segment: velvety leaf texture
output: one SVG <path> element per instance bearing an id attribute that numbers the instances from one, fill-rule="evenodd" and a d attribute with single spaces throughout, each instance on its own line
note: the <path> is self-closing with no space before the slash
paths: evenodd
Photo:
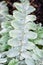
<path id="1" fill-rule="evenodd" d="M 4 23 L 3 21 L 1 25 L 2 29 L 1 31 L 0 29 L 0 36 L 1 34 L 0 41 L 0 64 L 4 64 L 5 65 L 7 62 L 8 64 L 9 65 L 36 65 L 40 64 L 43 58 L 43 48 L 41 49 L 40 50 L 39 45 L 43 46 L 43 26 L 42 28 L 41 24 L 35 24 L 34 21 L 36 20 L 36 16 L 31 14 L 34 10 L 35 12 L 35 8 L 32 6 L 30 4 L 28 0 L 19 0 L 22 2 L 19 3 L 15 2 L 13 6 L 17 7 L 15 8 L 17 9 L 13 11 L 13 16 L 7 15 L 6 14 L 5 21 Z M 6 44 L 8 46 L 6 50 Z M 5 52 L 2 56 L 1 53 L 2 53 Z"/>

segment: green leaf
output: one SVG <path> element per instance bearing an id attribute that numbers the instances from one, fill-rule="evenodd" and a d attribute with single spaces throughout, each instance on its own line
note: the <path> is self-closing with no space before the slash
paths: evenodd
<path id="1" fill-rule="evenodd" d="M 6 44 L 9 38 L 10 38 L 8 34 L 5 35 L 0 38 L 0 43 L 4 44 L 5 42 Z"/>
<path id="2" fill-rule="evenodd" d="M 43 39 L 37 39 L 36 41 L 35 39 L 35 44 L 42 45 L 43 47 Z"/>
<path id="3" fill-rule="evenodd" d="M 12 59 L 9 63 L 8 65 L 18 65 L 18 60 L 16 59 Z"/>
<path id="4" fill-rule="evenodd" d="M 2 28 L 8 28 L 10 25 L 10 21 L 6 21 L 8 22 L 2 22 L 1 25 Z"/>

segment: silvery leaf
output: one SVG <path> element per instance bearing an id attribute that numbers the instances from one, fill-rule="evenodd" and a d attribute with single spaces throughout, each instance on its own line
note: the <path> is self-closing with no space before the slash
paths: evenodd
<path id="1" fill-rule="evenodd" d="M 36 47 L 33 51 L 35 54 L 39 56 L 39 58 L 42 57 L 42 53 L 40 49 Z"/>
<path id="2" fill-rule="evenodd" d="M 13 13 L 13 17 L 17 20 L 20 21 L 21 20 L 22 21 L 24 19 L 25 15 L 24 15 L 20 12 L 15 10 Z"/>
<path id="3" fill-rule="evenodd" d="M 30 15 L 26 16 L 26 22 L 31 21 L 35 21 L 36 20 L 36 16 L 34 15 Z"/>
<path id="4" fill-rule="evenodd" d="M 15 38 L 16 39 L 13 38 L 9 40 L 8 41 L 8 45 L 12 46 L 13 47 L 20 46 L 21 45 L 19 40 Z"/>
<path id="5" fill-rule="evenodd" d="M 24 9 L 23 10 L 23 5 L 20 3 L 14 3 L 13 6 L 15 6 L 18 10 L 22 12 Z"/>
<path id="6" fill-rule="evenodd" d="M 23 44 L 22 49 L 23 50 L 25 51 L 25 49 L 30 50 L 34 49 L 35 47 L 34 43 L 33 43 L 29 41 L 28 42 Z"/>
<path id="7" fill-rule="evenodd" d="M 40 60 L 40 59 L 37 55 L 33 53 L 32 56 L 33 59 L 36 60 Z"/>
<path id="8" fill-rule="evenodd" d="M 29 32 L 25 34 L 24 38 L 31 39 L 36 39 L 37 37 L 37 33 L 30 31 Z"/>
<path id="9" fill-rule="evenodd" d="M 11 23 L 11 24 L 14 28 L 15 29 L 21 29 L 19 30 L 23 29 L 24 26 L 22 25 L 24 22 L 25 21 L 20 22 L 22 21 L 13 20 Z"/>
<path id="10" fill-rule="evenodd" d="M 12 30 L 9 32 L 10 36 L 11 37 L 15 38 L 19 36 L 20 38 L 22 34 L 20 30 Z"/>
<path id="11" fill-rule="evenodd" d="M 31 57 L 31 53 L 28 51 L 24 51 L 26 52 L 22 52 L 21 55 L 23 58 L 30 58 Z"/>
<path id="12" fill-rule="evenodd" d="M 19 48 L 15 47 L 17 48 L 12 48 L 7 52 L 7 56 L 11 58 L 14 57 L 18 56 L 19 54 Z"/>
<path id="13" fill-rule="evenodd" d="M 26 60 L 25 58 L 25 63 L 28 65 L 35 65 L 35 63 L 33 59 L 31 58 L 27 58 Z"/>
<path id="14" fill-rule="evenodd" d="M 8 61 L 7 60 L 6 58 L 0 58 L 0 63 L 4 63 Z"/>
<path id="15" fill-rule="evenodd" d="M 29 6 L 28 11 L 27 9 L 26 14 L 29 14 L 33 12 L 34 10 L 35 12 L 35 8 L 33 6 Z"/>
<path id="16" fill-rule="evenodd" d="M 25 28 L 29 30 L 36 30 L 36 28 L 37 28 L 35 23 L 31 22 L 27 22 L 29 23 L 26 23 Z"/>

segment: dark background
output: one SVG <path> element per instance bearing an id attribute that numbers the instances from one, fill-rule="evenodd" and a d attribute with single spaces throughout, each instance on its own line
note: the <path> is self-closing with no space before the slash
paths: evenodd
<path id="1" fill-rule="evenodd" d="M 39 23 L 41 22 L 43 26 L 43 0 L 30 0 L 31 5 L 33 5 L 36 9 L 36 11 L 32 13 L 36 15 L 37 19 L 37 20 L 34 22 Z M 13 3 L 16 2 L 21 2 L 18 0 L 3 0 L 5 1 L 6 1 L 7 5 L 7 6 L 9 9 L 9 14 L 13 15 L 13 10 L 17 9 L 14 7 L 13 8 Z M 0 0 L 1 2 L 2 0 Z"/>

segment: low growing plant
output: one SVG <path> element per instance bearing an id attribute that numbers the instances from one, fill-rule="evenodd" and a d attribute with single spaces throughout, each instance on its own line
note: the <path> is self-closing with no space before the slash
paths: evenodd
<path id="1" fill-rule="evenodd" d="M 1 39 L 0 40 L 1 46 L 3 44 L 7 44 L 7 50 L 3 50 L 3 52 L 1 49 L 0 56 L 1 59 L 3 54 L 6 55 L 5 59 L 1 60 L 0 64 L 4 64 L 5 65 L 7 62 L 8 64 L 6 65 L 40 65 L 42 61 L 43 57 L 43 27 L 42 28 L 41 24 L 34 24 L 36 23 L 32 22 L 36 20 L 36 16 L 31 14 L 34 10 L 35 12 L 35 8 L 32 6 L 30 4 L 28 0 L 19 0 L 22 2 L 20 3 L 15 2 L 13 6 L 17 7 L 15 8 L 17 9 L 13 11 L 13 16 L 10 16 L 9 14 L 8 18 L 11 17 L 11 19 L 6 21 L 7 22 L 4 22 L 1 24 L 2 28 L 1 32 L 0 30 L 0 35 L 2 35 Z M 39 48 L 39 44 L 40 45 L 42 46 L 42 49 Z M 6 59 L 7 57 L 7 61 Z"/>

